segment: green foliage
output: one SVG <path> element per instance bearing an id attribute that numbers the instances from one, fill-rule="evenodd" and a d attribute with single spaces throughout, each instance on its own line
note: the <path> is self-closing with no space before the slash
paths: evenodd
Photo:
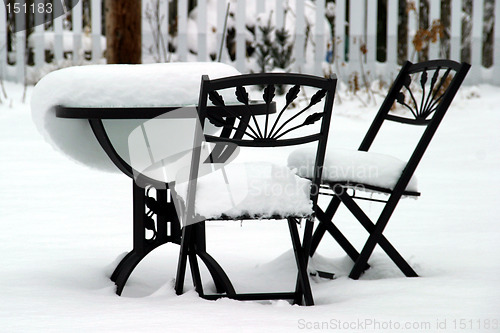
<path id="1" fill-rule="evenodd" d="M 271 71 L 275 69 L 280 69 L 288 72 L 294 60 L 292 57 L 293 49 L 293 43 L 290 42 L 290 34 L 285 28 L 277 29 L 271 24 L 271 17 L 269 17 L 267 24 L 258 26 L 260 34 L 255 36 L 255 53 L 258 71 L 262 73 Z M 284 87 L 278 86 L 276 92 L 280 95 L 284 94 Z"/>
<path id="2" fill-rule="evenodd" d="M 262 73 L 272 70 L 272 53 L 273 45 L 272 34 L 275 28 L 271 25 L 270 18 L 267 25 L 258 27 L 262 37 L 261 40 L 257 41 L 255 44 L 256 49 L 255 53 L 257 58 L 257 63 L 259 67 L 259 71 Z"/>
<path id="3" fill-rule="evenodd" d="M 284 28 L 275 30 L 275 42 L 272 46 L 271 51 L 271 56 L 273 60 L 273 64 L 275 68 L 279 68 L 283 69 L 288 70 L 293 62 L 292 54 L 293 50 L 293 44 L 289 42 L 290 36 L 287 30 Z"/>

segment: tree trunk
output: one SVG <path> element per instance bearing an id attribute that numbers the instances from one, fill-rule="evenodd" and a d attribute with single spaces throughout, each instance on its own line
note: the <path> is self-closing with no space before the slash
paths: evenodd
<path id="1" fill-rule="evenodd" d="M 141 64 L 141 59 L 142 44 L 141 35 L 141 25 L 142 7 L 141 0 L 106 0 L 106 29 L 107 45 L 106 56 L 108 64 Z"/>

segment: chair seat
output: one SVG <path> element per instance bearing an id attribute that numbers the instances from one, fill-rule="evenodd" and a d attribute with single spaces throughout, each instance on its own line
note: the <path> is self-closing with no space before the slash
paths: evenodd
<path id="1" fill-rule="evenodd" d="M 327 149 L 322 176 L 322 183 L 327 184 L 339 183 L 347 186 L 354 187 L 359 190 L 375 191 L 389 193 L 393 190 L 403 171 L 407 163 L 393 156 L 384 154 L 353 150 L 341 149 Z M 305 147 L 294 150 L 288 157 L 288 167 L 295 171 L 297 175 L 310 179 L 313 175 L 314 157 L 315 150 L 310 147 Z M 413 195 L 418 196 L 417 179 L 413 176 L 406 188 L 405 195 Z"/>
<path id="2" fill-rule="evenodd" d="M 206 220 L 260 218 L 280 219 L 286 217 L 307 217 L 313 213 L 310 197 L 310 190 L 311 182 L 294 174 L 289 168 L 265 162 L 253 162 L 251 163 L 231 163 L 223 168 L 202 176 L 197 179 L 195 206 L 195 214 Z M 188 182 L 175 183 L 175 191 L 182 201 L 186 203 Z"/>

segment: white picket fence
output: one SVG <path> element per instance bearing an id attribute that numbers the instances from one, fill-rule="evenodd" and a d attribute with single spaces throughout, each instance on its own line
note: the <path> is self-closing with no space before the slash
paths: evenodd
<path id="1" fill-rule="evenodd" d="M 398 0 L 388 0 L 387 13 L 387 56 L 385 62 L 376 62 L 377 0 L 336 0 L 335 13 L 335 37 L 337 50 L 345 50 L 345 42 L 349 45 L 347 55 L 338 55 L 334 64 L 329 67 L 325 60 L 327 45 L 331 38 L 326 32 L 328 23 L 325 19 L 325 0 L 314 0 L 315 10 L 313 17 L 304 15 L 305 7 L 313 3 L 305 0 L 287 0 L 292 2 L 295 14 L 294 57 L 293 71 L 323 75 L 329 70 L 337 73 L 341 79 L 347 80 L 352 73 L 364 71 L 373 77 L 379 77 L 390 81 L 398 70 L 397 51 Z M 40 76 L 48 71 L 61 66 L 103 62 L 103 52 L 105 44 L 101 31 L 102 0 L 91 0 L 91 27 L 84 28 L 82 22 L 82 1 L 78 2 L 72 10 L 72 31 L 67 31 L 63 24 L 63 17 L 56 18 L 50 31 L 45 31 L 44 25 L 36 26 L 34 34 L 29 37 L 34 57 L 34 65 L 27 66 L 26 31 L 17 32 L 10 53 L 7 49 L 6 7 L 0 5 L 0 78 L 13 81 L 23 82 L 30 76 Z M 249 72 L 249 62 L 246 53 L 248 33 L 245 25 L 251 15 L 269 12 L 270 3 L 274 2 L 276 27 L 284 26 L 285 20 L 284 0 L 202 0 L 198 0 L 198 15 L 195 21 L 199 31 L 197 41 L 197 55 L 190 54 L 187 7 L 187 0 L 178 2 L 178 35 L 176 41 L 176 51 L 172 58 L 176 61 L 210 61 L 209 50 L 219 46 L 222 40 L 226 6 L 229 1 L 234 12 L 234 26 L 236 30 L 236 61 L 231 61 L 225 51 L 222 55 L 222 61 L 233 65 L 242 72 Z M 483 68 L 482 63 L 483 17 L 484 0 L 475 0 L 473 4 L 471 57 L 472 69 L 467 80 L 469 84 L 484 82 L 500 85 L 500 47 L 495 47 L 492 68 Z M 450 59 L 460 61 L 461 44 L 462 0 L 451 0 Z M 206 6 L 216 4 L 216 26 L 215 41 L 205 29 L 208 19 L 214 20 Z M 408 55 L 413 53 L 412 37 L 415 32 L 415 17 L 408 17 Z M 430 0 L 430 22 L 440 17 L 440 0 Z M 429 59 L 440 57 L 438 43 L 433 43 L 429 49 Z M 315 46 L 306 48 L 306 25 L 312 18 L 314 25 L 307 43 Z M 494 45 L 500 45 L 500 24 L 494 24 Z M 55 57 L 51 65 L 45 62 L 45 49 L 50 49 Z M 168 0 L 162 0 L 160 15 L 168 16 Z M 495 17 L 500 17 L 500 1 L 496 0 L 494 11 Z M 366 54 L 360 54 L 360 43 L 366 43 Z M 162 23 L 162 31 L 167 32 L 167 23 L 165 19 Z M 349 4 L 350 17 L 346 17 L 346 4 Z M 345 28 L 349 21 L 349 35 L 345 35 Z M 149 34 L 144 21 L 143 34 Z M 84 59 L 84 52 L 91 56 L 89 60 Z M 21 26 L 25 23 L 18 20 L 16 24 Z M 142 0 L 144 8 L 149 0 Z M 253 11 L 248 10 L 249 6 L 255 6 Z M 71 54 L 70 61 L 65 55 Z M 143 41 L 151 40 L 144 36 Z"/>

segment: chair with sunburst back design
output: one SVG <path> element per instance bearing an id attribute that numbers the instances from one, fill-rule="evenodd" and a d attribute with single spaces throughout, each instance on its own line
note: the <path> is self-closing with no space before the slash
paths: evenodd
<path id="1" fill-rule="evenodd" d="M 182 294 L 188 259 L 195 289 L 202 298 L 213 299 L 224 297 L 240 300 L 256 300 L 289 299 L 297 304 L 314 305 L 313 298 L 307 272 L 307 255 L 314 223 L 313 208 L 316 204 L 320 180 L 336 86 L 336 79 L 289 73 L 264 73 L 237 76 L 211 80 L 206 75 L 202 79 L 198 112 L 201 125 L 200 130 L 204 130 L 205 119 L 220 128 L 220 136 L 203 133 L 204 140 L 216 146 L 209 146 L 207 155 L 203 156 L 203 148 L 194 153 L 188 182 L 175 185 L 175 192 L 184 209 L 181 219 L 183 224 L 182 237 L 175 288 L 177 294 Z M 196 255 L 206 252 L 205 221 L 214 220 L 287 220 L 292 242 L 298 273 L 294 292 L 237 293 L 227 275 L 218 264 L 212 264 L 217 270 L 215 285 L 218 293 L 206 294 L 204 290 Z M 314 151 L 316 176 L 309 180 L 299 177 L 287 168 L 285 160 L 282 165 L 256 160 L 254 151 L 250 162 L 221 164 L 237 149 L 256 148 L 260 151 L 303 144 L 315 145 Z M 269 111 L 258 115 L 252 113 L 249 107 L 256 100 Z M 306 222 L 303 241 L 299 237 L 297 225 L 304 218 Z M 275 97 L 278 88 L 289 89 L 285 97 Z M 202 173 L 202 168 L 207 165 L 216 166 L 217 171 Z M 233 103 L 225 102 L 228 96 L 236 96 L 238 107 Z M 216 107 L 207 108 L 209 102 Z"/>
<path id="2" fill-rule="evenodd" d="M 320 222 L 314 233 L 310 250 L 310 256 L 314 254 L 324 234 L 327 230 L 354 262 L 349 278 L 357 279 L 369 266 L 368 261 L 377 243 L 384 250 L 406 276 L 413 277 L 418 275 L 384 236 L 383 232 L 398 203 L 402 197 L 416 197 L 420 195 L 417 189 L 414 173 L 431 140 L 470 68 L 469 64 L 445 60 L 434 60 L 413 64 L 409 61 L 404 64 L 357 151 L 334 149 L 327 150 L 322 181 L 323 194 L 332 196 L 326 209 L 316 208 L 316 216 Z M 409 159 L 405 162 L 393 156 L 369 151 L 385 120 L 411 125 L 419 125 L 425 127 L 420 138 Z M 342 202 L 368 232 L 369 236 L 361 252 L 358 252 L 332 221 L 333 216 Z M 288 163 L 290 168 L 297 169 L 299 175 L 309 178 L 313 175 L 309 167 L 313 158 L 310 151 L 299 149 L 290 154 Z M 384 206 L 375 224 L 353 199 L 361 199 L 382 202 Z M 360 196 L 360 190 L 383 193 L 389 195 L 384 200 L 376 199 L 371 196 Z M 399 103 L 410 112 L 394 114 L 390 112 L 395 103 Z"/>

